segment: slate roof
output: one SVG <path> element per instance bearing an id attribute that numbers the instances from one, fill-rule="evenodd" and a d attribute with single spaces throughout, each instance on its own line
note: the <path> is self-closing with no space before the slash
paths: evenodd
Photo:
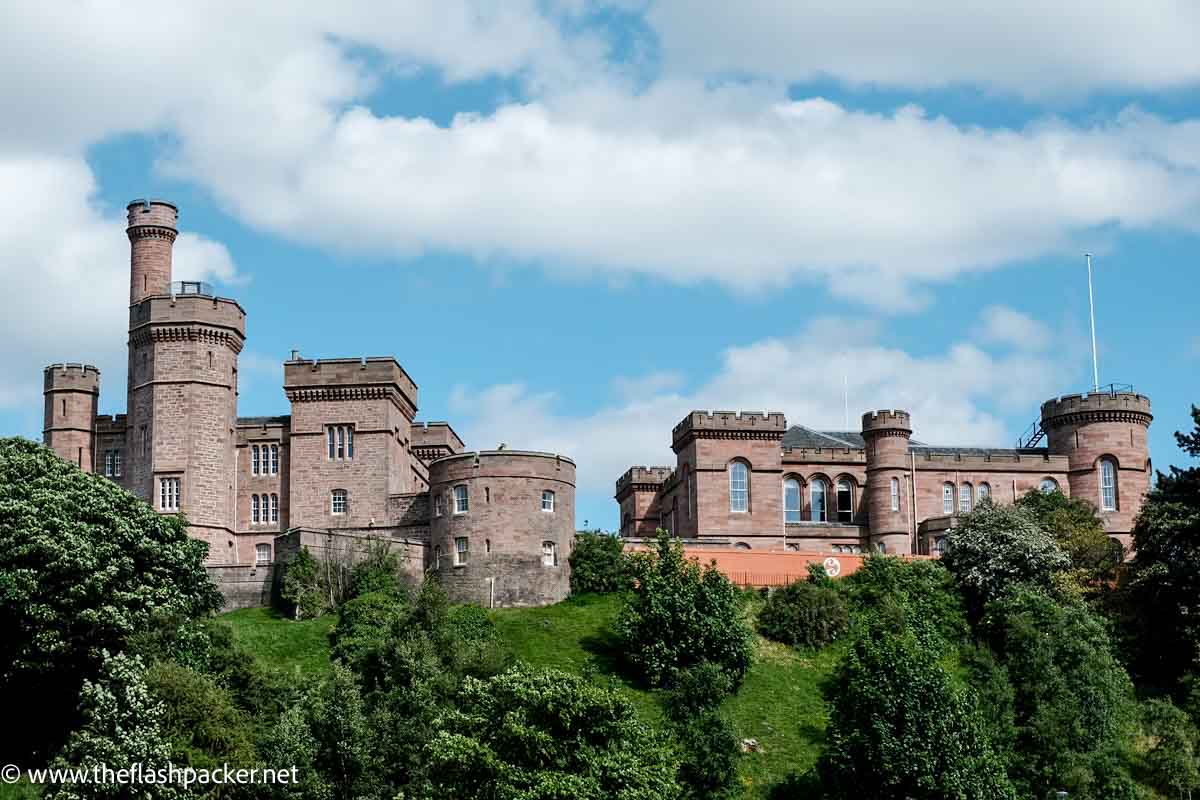
<path id="1" fill-rule="evenodd" d="M 809 449 L 864 449 L 866 445 L 860 431 L 820 431 L 793 424 L 783 435 L 782 446 L 786 448 Z M 916 453 L 933 453 L 968 456 L 1001 456 L 1014 457 L 1020 455 L 1047 455 L 1047 448 L 999 448 L 932 445 L 911 439 L 909 450 Z"/>
<path id="2" fill-rule="evenodd" d="M 250 416 L 237 418 L 237 426 L 242 427 L 249 427 L 267 425 L 276 425 L 281 424 L 286 425 L 290 425 L 290 415 L 282 415 L 278 416 Z"/>

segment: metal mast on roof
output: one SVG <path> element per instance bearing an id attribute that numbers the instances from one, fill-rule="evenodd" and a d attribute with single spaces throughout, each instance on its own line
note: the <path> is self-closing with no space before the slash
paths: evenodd
<path id="1" fill-rule="evenodd" d="M 1098 365 L 1095 322 L 1094 307 L 1094 300 L 1092 282 L 1092 257 L 1090 253 L 1085 253 L 1087 265 L 1091 332 L 1091 338 L 1093 362 L 1093 391 L 1098 391 L 1099 386 L 1098 373 Z"/>
<path id="2" fill-rule="evenodd" d="M 848 401 L 848 375 L 844 371 L 843 375 L 844 391 L 844 423 L 843 430 L 848 431 L 850 430 L 849 424 Z"/>

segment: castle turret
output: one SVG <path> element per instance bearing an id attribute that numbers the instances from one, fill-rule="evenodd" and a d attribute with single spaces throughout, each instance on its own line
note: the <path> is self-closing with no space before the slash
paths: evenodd
<path id="1" fill-rule="evenodd" d="M 1069 395 L 1047 401 L 1041 407 L 1041 425 L 1047 436 L 1047 446 L 1051 454 L 1068 456 L 1068 493 L 1073 497 L 1083 498 L 1097 507 L 1107 532 L 1128 549 L 1132 544 L 1130 533 L 1146 492 L 1149 488 L 1151 472 L 1147 439 L 1149 426 L 1152 420 L 1150 399 L 1130 391 L 1110 390 L 1086 394 Z"/>
<path id="2" fill-rule="evenodd" d="M 910 415 L 903 410 L 880 410 L 862 415 L 862 432 L 866 445 L 866 469 L 867 477 L 866 498 L 872 547 L 882 545 L 884 551 L 890 554 L 909 554 L 913 553 L 911 529 L 912 521 L 909 493 L 906 480 L 910 439 L 912 433 Z"/>
<path id="3" fill-rule="evenodd" d="M 132 247 L 126 444 L 128 489 L 164 513 L 182 513 L 188 518 L 190 534 L 210 543 L 209 563 L 235 563 L 237 556 L 233 541 L 235 514 L 237 359 L 245 340 L 245 313 L 235 300 L 217 297 L 209 285 L 197 282 L 172 283 L 170 250 L 175 237 L 175 205 L 159 201 L 130 203 L 128 234 Z"/>
<path id="4" fill-rule="evenodd" d="M 168 294 L 170 289 L 173 244 L 177 235 L 177 209 L 175 205 L 161 200 L 136 200 L 127 205 L 128 216 L 127 232 L 131 245 L 131 268 L 130 303 L 134 304 L 149 296 Z"/>
<path id="5" fill-rule="evenodd" d="M 85 471 L 92 472 L 94 467 L 95 423 L 98 403 L 100 374 L 97 367 L 75 363 L 67 364 L 60 363 L 47 366 L 44 371 L 44 397 L 45 401 L 43 438 L 46 445 L 54 450 L 60 457 L 77 465 Z"/>

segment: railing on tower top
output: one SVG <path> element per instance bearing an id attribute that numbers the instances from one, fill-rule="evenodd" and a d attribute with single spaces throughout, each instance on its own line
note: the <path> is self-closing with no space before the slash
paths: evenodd
<path id="1" fill-rule="evenodd" d="M 213 288 L 210 284 L 199 281 L 173 281 L 170 285 L 170 291 L 172 296 L 181 295 L 192 295 L 215 296 Z"/>
<path id="2" fill-rule="evenodd" d="M 1018 449 L 1032 448 L 1037 446 L 1045 434 L 1039 420 L 1032 423 L 1018 438 L 1016 445 Z M 1107 395 L 1114 398 L 1119 394 L 1134 393 L 1134 385 L 1126 383 L 1112 383 L 1092 388 L 1079 394 L 1086 395 Z"/>

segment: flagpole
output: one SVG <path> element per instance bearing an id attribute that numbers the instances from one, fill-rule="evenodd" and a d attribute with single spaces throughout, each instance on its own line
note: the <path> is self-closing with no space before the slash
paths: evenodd
<path id="1" fill-rule="evenodd" d="M 1095 322 L 1093 289 L 1092 280 L 1092 257 L 1090 253 L 1085 253 L 1087 263 L 1088 279 L 1089 303 L 1091 334 L 1093 369 L 1093 375 L 1094 379 L 1093 390 L 1097 392 L 1099 388 L 1098 371 L 1098 365 Z"/>

